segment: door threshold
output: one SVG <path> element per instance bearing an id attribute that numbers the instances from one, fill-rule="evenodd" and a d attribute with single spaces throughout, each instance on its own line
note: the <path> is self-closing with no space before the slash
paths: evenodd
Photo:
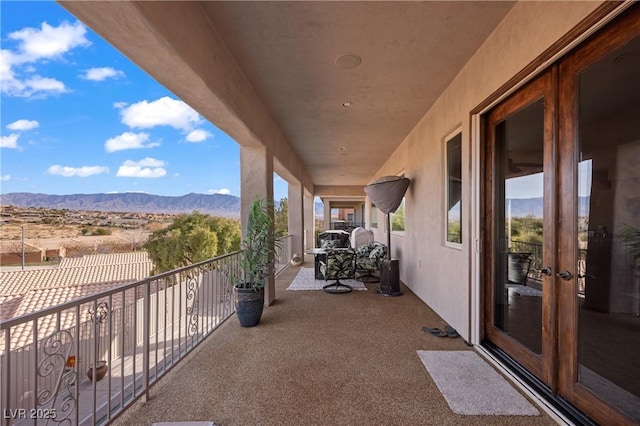
<path id="1" fill-rule="evenodd" d="M 512 369 L 508 367 L 509 364 L 505 358 L 499 356 L 499 350 L 482 345 L 473 345 L 477 352 L 500 372 L 509 379 L 511 383 L 519 389 L 541 409 L 560 425 L 566 425 L 570 426 L 581 425 L 596 425 L 592 421 L 580 413 L 568 406 L 568 403 L 559 400 L 559 398 L 554 398 L 549 391 L 545 392 L 541 387 L 535 385 Z"/>

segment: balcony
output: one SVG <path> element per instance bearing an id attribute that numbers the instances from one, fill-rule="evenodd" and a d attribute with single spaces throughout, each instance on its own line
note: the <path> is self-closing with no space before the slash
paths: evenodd
<path id="1" fill-rule="evenodd" d="M 266 309 L 258 328 L 241 328 L 235 319 L 227 280 L 237 272 L 237 254 L 231 254 L 20 318 L 2 323 L 4 349 L 10 348 L 3 356 L 3 406 L 15 411 L 4 411 L 3 424 L 45 424 L 47 419 L 21 420 L 10 415 L 20 408 L 46 414 L 54 408 L 58 421 L 67 416 L 70 424 L 148 424 L 152 422 L 210 420 L 222 425 L 247 424 L 429 424 L 478 423 L 478 417 L 454 415 L 417 356 L 416 350 L 472 350 L 459 338 L 441 338 L 422 332 L 422 326 L 443 326 L 443 320 L 406 288 L 404 297 L 388 298 L 373 294 L 374 283 L 368 290 L 337 296 L 314 291 L 286 291 L 300 267 L 283 268 L 276 278 L 276 302 Z M 555 424 L 551 417 L 543 414 L 533 417 L 493 416 L 491 424 Z M 86 377 L 87 366 L 103 358 L 110 365 L 105 379 L 93 382 Z M 18 349 L 15 338 L 26 331 L 29 336 Z M 303 266 L 312 268 L 312 259 L 308 258 Z"/>

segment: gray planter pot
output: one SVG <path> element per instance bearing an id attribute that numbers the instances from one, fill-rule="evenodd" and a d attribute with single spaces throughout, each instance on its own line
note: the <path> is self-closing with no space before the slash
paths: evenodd
<path id="1" fill-rule="evenodd" d="M 236 286 L 234 289 L 234 299 L 236 314 L 242 327 L 252 327 L 259 324 L 263 310 L 264 304 L 264 288 L 257 291 L 251 288 L 247 289 L 239 288 Z"/>

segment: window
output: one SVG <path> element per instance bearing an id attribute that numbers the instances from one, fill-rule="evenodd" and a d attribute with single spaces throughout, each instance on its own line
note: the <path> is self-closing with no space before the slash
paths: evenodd
<path id="1" fill-rule="evenodd" d="M 405 229 L 405 199 L 404 196 L 400 205 L 396 211 L 391 214 L 391 232 L 404 233 Z"/>
<path id="2" fill-rule="evenodd" d="M 462 159 L 461 146 L 462 141 L 461 132 L 458 131 L 455 135 L 446 139 L 446 180 L 447 184 L 446 193 L 446 241 L 449 243 L 462 244 L 461 213 L 461 193 L 462 183 L 461 160 Z"/>
<path id="3" fill-rule="evenodd" d="M 377 215 L 378 217 L 378 210 L 375 204 L 371 203 L 370 214 L 370 228 L 378 228 Z"/>

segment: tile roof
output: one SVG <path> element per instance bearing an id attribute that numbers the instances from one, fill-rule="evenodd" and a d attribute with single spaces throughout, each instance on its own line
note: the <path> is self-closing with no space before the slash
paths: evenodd
<path id="1" fill-rule="evenodd" d="M 150 262 L 150 260 L 146 251 L 138 251 L 136 252 L 124 253 L 104 254 L 88 255 L 78 258 L 66 258 L 62 259 L 59 268 L 63 268 L 108 265 L 115 265 Z"/>
<path id="2" fill-rule="evenodd" d="M 149 277 L 153 264 L 146 252 L 93 255 L 75 259 L 65 259 L 58 268 L 42 269 L 29 269 L 22 271 L 0 271 L 0 320 L 5 320 L 33 312 L 78 298 L 110 289 Z M 11 338 L 13 348 L 30 343 L 32 326 L 30 322 L 13 328 Z M 38 324 L 39 335 L 43 336 L 55 330 L 57 319 L 53 316 L 41 318 Z M 62 313 L 61 318 L 61 329 L 75 324 L 75 309 Z M 122 305 L 122 296 L 117 296 L 112 299 L 112 310 Z M 132 290 L 125 296 L 132 301 L 134 296 Z M 1 339 L 0 348 L 4 348 L 4 339 Z M 86 310 L 91 306 L 81 307 L 81 312 Z"/>
<path id="3" fill-rule="evenodd" d="M 4 296 L 25 294 L 30 291 L 48 288 L 69 287 L 83 284 L 122 281 L 135 281 L 148 277 L 153 267 L 151 260 L 142 263 L 68 267 L 62 268 L 18 271 L 0 272 L 0 295 Z"/>
<path id="4" fill-rule="evenodd" d="M 119 287 L 128 283 L 126 282 L 110 282 L 79 285 L 67 287 L 51 288 L 35 290 L 19 296 L 0 296 L 0 303 L 2 303 L 2 320 L 34 312 L 49 306 L 57 305 L 75 299 Z M 33 321 L 28 321 L 11 328 L 11 349 L 20 348 L 33 342 Z M 57 330 L 57 315 L 51 315 L 40 317 L 38 321 L 38 338 L 41 339 Z M 60 329 L 67 329 L 76 325 L 76 307 L 60 312 Z M 93 302 L 82 304 L 79 311 L 80 315 L 79 322 L 82 323 L 88 320 L 87 313 L 93 306 Z M 111 310 L 117 310 L 123 306 L 123 297 L 121 292 L 113 296 L 111 300 Z M 126 291 L 124 298 L 124 304 L 131 304 L 134 299 L 134 291 Z M 0 353 L 4 352 L 5 343 L 3 338 L 0 342 Z M 108 301 L 107 297 L 101 299 L 97 302 Z M 5 318 L 6 313 L 13 314 Z"/>
<path id="5" fill-rule="evenodd" d="M 19 240 L 0 240 L 0 253 L 6 253 L 4 254 L 20 252 L 22 247 L 22 242 Z M 25 247 L 25 251 L 28 252 L 41 251 L 45 249 L 37 245 L 32 242 L 25 241 L 24 245 Z"/>

